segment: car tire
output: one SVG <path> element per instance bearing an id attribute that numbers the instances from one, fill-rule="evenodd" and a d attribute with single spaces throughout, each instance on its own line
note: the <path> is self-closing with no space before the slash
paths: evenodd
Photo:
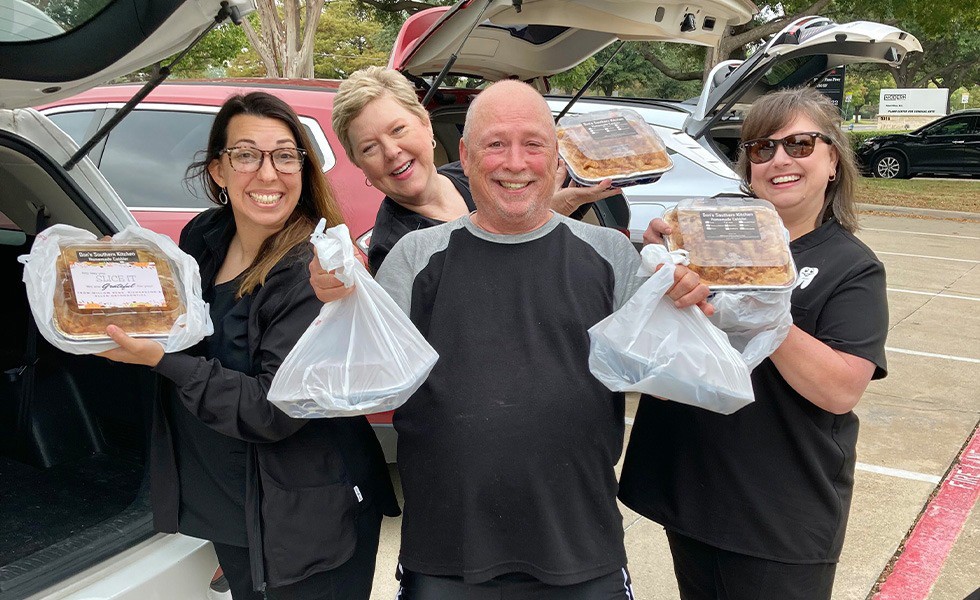
<path id="1" fill-rule="evenodd" d="M 907 167 L 905 159 L 898 153 L 890 152 L 879 155 L 873 161 L 872 171 L 875 177 L 888 179 L 897 178 L 903 179 L 907 177 Z"/>

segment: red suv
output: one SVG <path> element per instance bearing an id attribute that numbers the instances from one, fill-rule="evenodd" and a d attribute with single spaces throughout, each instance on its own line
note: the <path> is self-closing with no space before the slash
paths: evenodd
<path id="1" fill-rule="evenodd" d="M 295 109 L 315 145 L 326 175 L 333 187 L 351 233 L 358 238 L 370 233 L 383 195 L 365 183 L 364 175 L 347 158 L 330 125 L 333 96 L 338 82 L 319 80 L 240 79 L 233 80 L 168 83 L 159 86 L 113 129 L 105 140 L 98 144 L 89 155 L 142 226 L 168 235 L 176 240 L 183 225 L 195 214 L 211 206 L 197 182 L 184 180 L 185 169 L 206 146 L 207 136 L 215 114 L 228 96 L 258 90 L 267 91 L 283 99 Z M 112 85 L 97 88 L 42 107 L 41 111 L 80 144 L 86 140 L 139 90 L 140 85 Z M 363 250 L 368 240 L 358 240 Z"/>

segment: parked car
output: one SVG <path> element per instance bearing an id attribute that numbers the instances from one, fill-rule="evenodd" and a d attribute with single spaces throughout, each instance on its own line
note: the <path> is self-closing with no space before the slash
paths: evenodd
<path id="1" fill-rule="evenodd" d="M 916 130 L 906 133 L 896 133 L 869 138 L 858 147 L 857 156 L 865 175 L 883 178 L 906 178 L 918 175 L 964 175 L 974 177 L 980 176 L 980 109 L 965 109 L 940 118 Z"/>
<path id="2" fill-rule="evenodd" d="M 514 78 L 527 81 L 547 95 L 549 91 L 548 77 L 575 66 L 608 45 L 628 40 L 641 40 L 710 45 L 717 42 L 726 28 L 747 22 L 758 9 L 749 1 L 673 4 L 595 0 L 571 4 L 557 0 L 540 0 L 530 3 L 493 0 L 488 3 L 460 2 L 453 6 L 428 9 L 411 17 L 401 28 L 388 65 L 401 71 L 419 86 L 420 95 L 431 94 L 430 110 L 437 139 L 448 152 L 444 160 L 455 160 L 466 107 L 479 92 L 474 82 Z M 816 83 L 836 67 L 857 61 L 900 65 L 910 52 L 922 52 L 917 38 L 892 26 L 862 21 L 838 24 L 822 16 L 800 18 L 783 29 L 745 60 L 728 60 L 713 68 L 699 97 L 688 102 L 629 98 L 565 97 L 546 95 L 555 113 L 580 114 L 618 106 L 635 109 L 662 137 L 675 167 L 654 183 L 624 188 L 633 215 L 628 226 L 631 239 L 638 245 L 649 221 L 684 197 L 739 193 L 739 178 L 731 169 L 740 136 L 740 116 L 754 99 L 773 90 Z M 429 91 L 436 75 L 463 77 L 468 87 L 440 87 L 437 94 Z"/>

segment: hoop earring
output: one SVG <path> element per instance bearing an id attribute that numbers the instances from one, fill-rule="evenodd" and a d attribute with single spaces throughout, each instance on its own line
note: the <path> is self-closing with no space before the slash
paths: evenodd
<path id="1" fill-rule="evenodd" d="M 374 187 L 366 176 L 364 182 L 367 187 Z"/>
<path id="2" fill-rule="evenodd" d="M 437 147 L 437 143 L 433 136 L 431 142 L 433 150 L 434 149 Z"/>
<path id="3" fill-rule="evenodd" d="M 829 181 L 832 182 L 836 180 L 836 173 L 830 174 Z"/>
<path id="4" fill-rule="evenodd" d="M 218 203 L 222 205 L 227 205 L 229 201 L 229 197 L 226 188 L 220 188 L 218 195 Z"/>

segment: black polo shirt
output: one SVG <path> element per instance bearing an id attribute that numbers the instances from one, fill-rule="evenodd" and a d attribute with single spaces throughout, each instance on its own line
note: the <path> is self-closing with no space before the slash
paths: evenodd
<path id="1" fill-rule="evenodd" d="M 646 397 L 640 402 L 624 462 L 619 497 L 627 506 L 667 528 L 722 549 L 773 560 L 799 564 L 837 562 L 841 550 L 853 486 L 858 419 L 853 412 L 838 416 L 823 410 L 797 393 L 782 377 L 769 358 L 751 373 L 756 401 L 728 417 L 689 406 Z M 884 344 L 888 326 L 885 271 L 873 252 L 833 220 L 791 243 L 791 249 L 802 278 L 792 295 L 792 314 L 795 325 L 834 349 L 869 360 L 876 365 L 874 379 L 886 376 Z"/>

